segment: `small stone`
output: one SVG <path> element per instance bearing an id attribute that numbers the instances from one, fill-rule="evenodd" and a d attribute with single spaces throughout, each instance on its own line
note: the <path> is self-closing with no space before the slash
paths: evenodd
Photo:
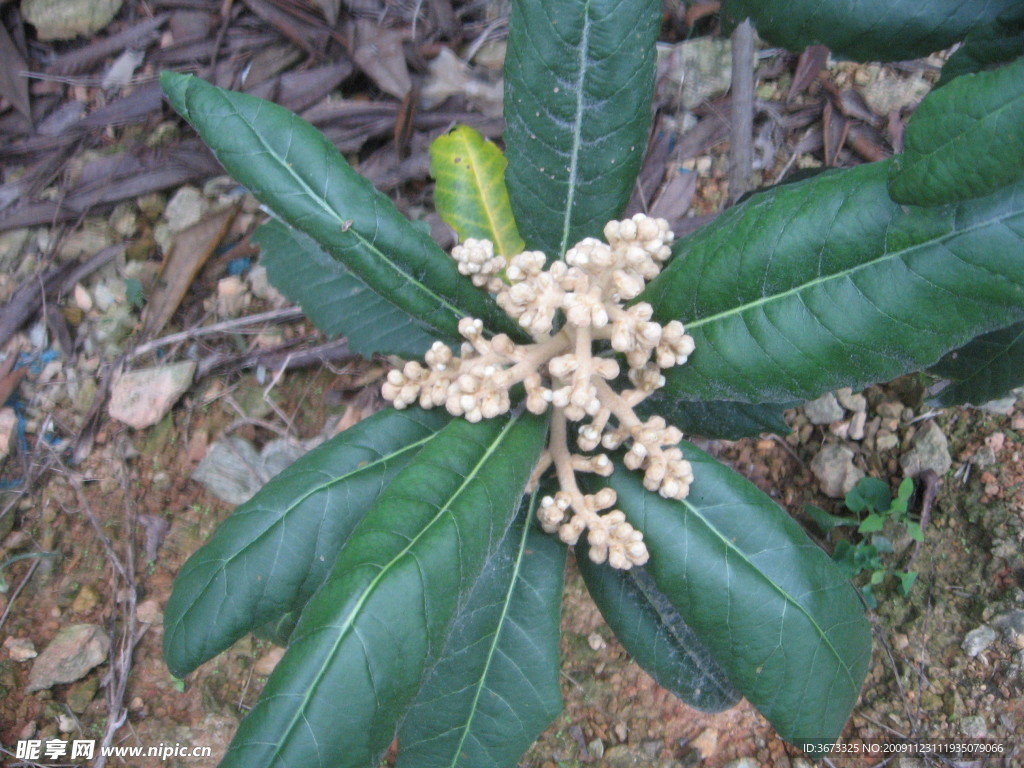
<path id="1" fill-rule="evenodd" d="M 1004 638 L 1012 645 L 1019 649 L 1024 649 L 1024 610 L 1016 610 L 997 616 L 991 621 L 991 625 L 996 629 L 1003 633 Z"/>
<path id="2" fill-rule="evenodd" d="M 592 758 L 600 760 L 604 756 L 605 750 L 603 741 L 599 738 L 595 738 L 587 744 L 587 750 Z"/>
<path id="3" fill-rule="evenodd" d="M 262 264 L 257 264 L 251 268 L 247 276 L 248 283 L 253 295 L 260 299 L 268 302 L 275 307 L 281 307 L 287 304 L 287 299 L 270 283 L 266 269 Z"/>
<path id="4" fill-rule="evenodd" d="M 169 201 L 164 211 L 164 215 L 171 233 L 179 232 L 197 223 L 206 211 L 208 207 L 208 202 L 197 188 L 187 185 L 180 188 Z"/>
<path id="5" fill-rule="evenodd" d="M 994 465 L 998 459 L 991 447 L 986 445 L 980 447 L 970 459 L 971 463 L 980 468 L 988 467 Z"/>
<path id="6" fill-rule="evenodd" d="M 853 394 L 850 388 L 839 389 L 836 394 L 838 402 L 846 409 L 854 413 L 865 413 L 867 409 L 867 401 L 863 394 Z"/>
<path id="7" fill-rule="evenodd" d="M 110 416 L 137 429 L 142 429 L 159 423 L 191 384 L 196 368 L 195 361 L 185 361 L 177 363 L 132 371 L 122 375 L 113 385 L 108 410 Z"/>
<path id="8" fill-rule="evenodd" d="M 270 675 L 280 661 L 284 654 L 286 649 L 282 647 L 275 647 L 256 661 L 253 667 L 254 674 L 266 677 Z"/>
<path id="9" fill-rule="evenodd" d="M 900 462 L 906 476 L 917 477 L 922 471 L 931 470 L 941 477 L 951 468 L 952 460 L 949 451 L 947 439 L 939 426 L 933 421 L 929 421 L 917 431 L 914 437 L 912 449 L 901 457 Z"/>
<path id="10" fill-rule="evenodd" d="M 899 756 L 896 760 L 894 768 L 926 768 L 926 763 L 922 758 L 906 756 Z"/>
<path id="11" fill-rule="evenodd" d="M 238 276 L 229 276 L 218 281 L 217 289 L 216 312 L 222 316 L 233 317 L 239 315 L 250 303 L 251 297 L 244 281 Z"/>
<path id="12" fill-rule="evenodd" d="M 726 764 L 724 768 L 761 768 L 759 761 L 754 758 L 748 757 L 744 757 L 731 761 Z"/>
<path id="13" fill-rule="evenodd" d="M 961 647 L 967 656 L 972 657 L 976 657 L 990 646 L 996 640 L 996 633 L 994 629 L 987 625 L 982 625 L 966 633 Z"/>
<path id="14" fill-rule="evenodd" d="M 1013 411 L 1016 404 L 1016 396 L 1009 396 L 982 404 L 979 409 L 986 412 L 998 415 L 1010 415 Z"/>
<path id="15" fill-rule="evenodd" d="M 896 401 L 885 401 L 878 404 L 875 409 L 876 413 L 884 419 L 894 419 L 898 420 L 902 415 L 904 407 L 903 403 Z"/>
<path id="16" fill-rule="evenodd" d="M 839 421 L 829 424 L 829 432 L 841 439 L 846 439 L 848 435 L 851 425 L 849 421 Z"/>
<path id="17" fill-rule="evenodd" d="M 156 625 L 162 624 L 163 616 L 158 600 L 153 599 L 148 599 L 138 604 L 136 608 L 136 618 L 141 624 Z"/>
<path id="18" fill-rule="evenodd" d="M 73 290 L 73 298 L 77 307 L 83 312 L 88 313 L 93 307 L 93 300 L 87 289 L 79 283 L 76 283 Z"/>
<path id="19" fill-rule="evenodd" d="M 997 455 L 1004 447 L 1006 437 L 1003 432 L 995 432 L 985 438 L 985 444 Z"/>
<path id="20" fill-rule="evenodd" d="M 813 764 L 811 761 L 801 757 L 797 757 L 792 760 L 791 764 L 791 768 L 814 768 Z"/>
<path id="21" fill-rule="evenodd" d="M 58 730 L 62 733 L 72 733 L 78 729 L 78 722 L 76 718 L 61 712 L 57 717 Z"/>
<path id="22" fill-rule="evenodd" d="M 811 464 L 811 470 L 817 478 L 822 492 L 832 498 L 843 498 L 855 485 L 864 476 L 864 472 L 853 464 L 854 452 L 844 446 L 834 444 L 830 444 L 823 447 L 813 460 Z"/>
<path id="23" fill-rule="evenodd" d="M 855 412 L 849 423 L 848 437 L 852 440 L 858 441 L 863 439 L 865 435 L 865 430 L 867 419 L 867 414 L 864 410 Z"/>
<path id="24" fill-rule="evenodd" d="M 110 645 L 110 639 L 99 626 L 92 624 L 78 624 L 66 627 L 60 631 L 43 652 L 36 658 L 29 676 L 27 691 L 32 692 L 45 689 L 57 684 L 73 682 L 81 678 L 93 668 L 106 660 Z"/>
<path id="25" fill-rule="evenodd" d="M 981 715 L 965 716 L 960 722 L 960 729 L 963 736 L 972 739 L 985 739 L 988 735 L 988 728 L 984 716 Z"/>
<path id="26" fill-rule="evenodd" d="M 18 422 L 18 418 L 14 410 L 9 407 L 0 408 L 0 459 L 8 455 L 13 445 L 13 438 L 16 433 Z"/>
<path id="27" fill-rule="evenodd" d="M 10 659 L 15 662 L 22 663 L 39 656 L 31 639 L 26 637 L 20 638 L 10 636 L 4 641 L 3 646 L 8 652 Z"/>
<path id="28" fill-rule="evenodd" d="M 607 647 L 607 643 L 601 635 L 597 633 L 591 633 L 587 638 L 587 642 L 590 648 L 595 651 L 601 650 Z"/>
<path id="29" fill-rule="evenodd" d="M 829 424 L 843 419 L 844 411 L 833 393 L 829 392 L 815 400 L 807 402 L 804 406 L 804 412 L 811 423 L 819 425 Z"/>
<path id="30" fill-rule="evenodd" d="M 894 650 L 905 650 L 909 645 L 909 638 L 906 634 L 898 633 L 892 636 L 892 645 Z"/>
<path id="31" fill-rule="evenodd" d="M 698 752 L 702 760 L 707 761 L 714 755 L 718 748 L 719 738 L 719 732 L 711 728 L 707 728 L 689 742 L 688 746 L 692 748 Z"/>
<path id="32" fill-rule="evenodd" d="M 610 747 L 606 750 L 603 756 L 603 761 L 602 765 L 606 768 L 646 768 L 648 765 L 647 758 L 641 753 L 635 751 L 626 744 L 621 744 Z"/>
<path id="33" fill-rule="evenodd" d="M 211 444 L 206 455 L 193 472 L 192 478 L 206 486 L 210 492 L 222 500 L 233 505 L 242 504 L 254 495 L 264 484 L 265 478 L 255 477 L 253 469 L 261 464 L 260 456 L 249 442 L 237 436 L 231 436 Z"/>
<path id="34" fill-rule="evenodd" d="M 100 601 L 100 596 L 96 590 L 90 585 L 84 585 L 78 592 L 71 605 L 71 611 L 78 614 L 86 614 L 93 610 Z"/>
<path id="35" fill-rule="evenodd" d="M 98 689 L 99 679 L 95 676 L 91 676 L 70 686 L 66 696 L 66 702 L 71 710 L 76 714 L 80 714 L 84 713 L 89 704 L 94 698 Z"/>
<path id="36" fill-rule="evenodd" d="M 899 437 L 886 429 L 879 429 L 875 437 L 875 450 L 879 452 L 890 450 L 898 446 L 899 442 Z"/>
<path id="37" fill-rule="evenodd" d="M 628 730 L 626 724 L 620 721 L 615 724 L 613 729 L 616 737 L 619 742 L 625 742 L 628 735 Z"/>

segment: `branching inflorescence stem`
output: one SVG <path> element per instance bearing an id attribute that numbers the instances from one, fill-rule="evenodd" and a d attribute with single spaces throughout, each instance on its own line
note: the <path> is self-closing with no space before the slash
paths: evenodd
<path id="1" fill-rule="evenodd" d="M 646 563 L 649 555 L 641 533 L 628 524 L 622 511 L 611 509 L 618 499 L 610 487 L 587 496 L 577 487 L 576 471 L 608 476 L 614 468 L 606 453 L 594 453 L 600 446 L 611 451 L 629 443 L 623 461 L 629 469 L 644 471 L 644 487 L 667 498 L 685 499 L 693 478 L 691 468 L 678 446 L 683 435 L 658 415 L 642 422 L 633 408 L 665 383 L 661 370 L 686 362 L 694 343 L 677 320 L 663 326 L 651 320 L 653 312 L 649 303 L 623 304 L 637 297 L 668 257 L 673 236 L 665 221 L 639 214 L 628 220 L 609 222 L 604 231 L 607 243 L 587 237 L 546 269 L 544 253 L 527 251 L 507 259 L 495 255 L 490 241 L 469 239 L 452 251 L 461 273 L 470 276 L 474 284 L 493 293 L 499 305 L 535 338 L 533 344 L 517 345 L 504 333 L 485 339 L 481 320 L 463 317 L 458 328 L 465 341 L 457 358 L 447 345 L 437 341 L 425 355 L 425 366 L 413 360 L 389 373 L 382 392 L 398 409 L 417 403 L 425 409 L 443 405 L 449 412 L 473 422 L 510 411 L 512 387 L 524 385 L 527 409 L 537 414 L 552 410 L 549 444 L 534 474 L 534 481 L 552 464 L 561 490 L 541 500 L 537 515 L 543 528 L 572 546 L 586 530 L 590 559 L 623 569 Z M 626 357 L 631 388 L 618 393 L 608 384 L 619 377 L 620 367 L 614 359 L 594 355 L 594 346 L 601 341 Z M 583 422 L 575 436 L 580 455 L 569 449 L 568 421 Z"/>

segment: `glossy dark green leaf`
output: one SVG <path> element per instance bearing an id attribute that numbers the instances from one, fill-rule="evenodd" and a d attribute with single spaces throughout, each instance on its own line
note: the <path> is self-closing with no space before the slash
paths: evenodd
<path id="1" fill-rule="evenodd" d="M 1024 57 L 1002 68 L 961 77 L 928 95 L 915 111 L 906 130 L 904 152 L 892 159 L 888 190 L 895 201 L 911 205 L 937 205 L 956 202 L 986 195 L 1024 176 Z"/>
<path id="2" fill-rule="evenodd" d="M 390 303 L 386 297 L 371 290 L 339 261 L 330 257 L 311 237 L 278 220 L 271 220 L 258 228 L 252 238 L 262 249 L 261 260 L 273 285 L 285 296 L 299 305 L 314 325 L 329 336 L 345 335 L 352 352 L 368 357 L 377 353 L 392 354 L 410 358 L 421 356 L 434 340 L 431 332 L 398 306 Z"/>
<path id="3" fill-rule="evenodd" d="M 850 385 L 854 390 L 925 367 L 977 335 L 1024 318 L 1024 184 L 1018 183 L 985 197 L 952 206 L 904 208 L 891 201 L 886 190 L 887 163 L 878 163 L 821 175 L 804 182 L 777 187 L 727 211 L 706 228 L 676 243 L 674 260 L 640 297 L 653 305 L 657 320 L 681 319 L 697 344 L 688 364 L 668 370 L 664 396 L 685 399 L 720 399 L 762 403 L 815 398 L 823 392 Z"/>
<path id="4" fill-rule="evenodd" d="M 561 710 L 559 639 L 559 622 L 566 548 L 555 538 L 538 530 L 533 521 L 537 495 L 525 498 L 519 516 L 487 564 L 451 628 L 440 659 L 429 672 L 398 733 L 399 752 L 396 768 L 514 768 L 519 758 Z"/>
<path id="5" fill-rule="evenodd" d="M 643 419 L 658 414 L 688 435 L 697 435 L 712 439 L 736 440 L 745 437 L 752 437 L 765 433 L 785 435 L 791 431 L 784 419 L 784 411 L 801 403 L 748 403 L 728 401 L 689 401 L 656 392 L 637 407 L 637 412 Z"/>
<path id="6" fill-rule="evenodd" d="M 339 550 L 385 486 L 448 421 L 444 412 L 388 409 L 366 419 L 300 458 L 234 511 L 216 530 L 209 542 L 192 555 L 179 572 L 164 614 L 164 653 L 172 674 L 182 677 L 250 631 L 303 606 L 327 576 Z"/>
<path id="7" fill-rule="evenodd" d="M 535 417 L 525 416 L 479 422 L 451 421 L 383 491 L 342 550 L 324 584 L 308 602 L 286 652 L 270 678 L 259 700 L 240 726 L 221 768 L 266 768 L 270 766 L 374 766 L 391 741 L 396 726 L 413 699 L 429 665 L 441 654 L 451 621 L 511 523 L 545 435 L 545 422 Z"/>
<path id="8" fill-rule="evenodd" d="M 963 43 L 949 58 L 943 66 L 939 80 L 935 87 L 940 87 L 960 76 L 982 71 L 1014 60 L 1024 54 L 1024 6 L 1016 14 L 998 22 L 987 24 L 973 30 L 968 34 Z"/>
<path id="9" fill-rule="evenodd" d="M 551 258 L 561 258 L 567 249 L 586 236 L 600 237 L 606 222 L 620 215 L 629 198 L 646 147 L 655 72 L 655 43 L 661 20 L 661 4 L 656 0 L 515 0 L 512 5 L 505 68 L 505 140 L 508 165 L 506 177 L 513 210 L 527 248 L 544 251 Z"/>
<path id="10" fill-rule="evenodd" d="M 195 77 L 166 72 L 161 75 L 162 88 L 177 111 L 191 123 L 227 170 L 282 220 L 311 236 L 333 257 L 341 261 L 369 287 L 418 320 L 438 336 L 457 341 L 457 320 L 466 315 L 483 319 L 492 330 L 502 330 L 521 338 L 522 332 L 487 295 L 459 274 L 453 261 L 430 239 L 429 233 L 406 219 L 384 195 L 376 191 L 368 180 L 356 173 L 332 144 L 319 131 L 285 108 L 246 94 L 223 90 Z"/>
<path id="11" fill-rule="evenodd" d="M 719 712 L 736 704 L 740 697 L 725 673 L 644 568 L 635 567 L 627 571 L 613 569 L 606 564 L 596 565 L 586 555 L 587 546 L 584 542 L 576 548 L 578 566 L 590 593 L 606 621 L 631 657 L 654 678 L 657 683 L 691 706 L 706 712 Z"/>
<path id="12" fill-rule="evenodd" d="M 656 584 L 726 672 L 730 680 L 787 741 L 833 742 L 839 735 L 857 699 L 871 656 L 871 634 L 858 597 L 837 566 L 776 503 L 744 478 L 685 442 L 682 447 L 696 478 L 685 501 L 666 500 L 643 489 L 641 475 L 618 467 L 609 484 L 618 492 L 618 506 L 643 534 L 651 557 L 646 567 Z"/>
<path id="13" fill-rule="evenodd" d="M 962 404 L 980 405 L 1005 396 L 1013 389 L 1024 385 L 1024 323 L 1017 323 L 1008 327 L 980 336 L 946 356 L 930 369 L 930 373 L 953 380 L 951 384 L 940 392 L 933 400 L 933 404 L 945 407 Z"/>
<path id="14" fill-rule="evenodd" d="M 774 44 L 796 51 L 813 44 L 825 44 L 837 55 L 863 61 L 879 60 L 888 61 L 917 58 L 948 47 L 960 40 L 976 27 L 992 22 L 1018 5 L 1018 0 L 836 0 L 724 0 L 722 7 L 723 15 L 734 23 L 750 17 L 762 37 Z"/>

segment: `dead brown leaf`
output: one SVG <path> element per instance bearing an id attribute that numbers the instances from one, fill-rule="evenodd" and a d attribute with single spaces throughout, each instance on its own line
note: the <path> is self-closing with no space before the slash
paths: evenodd
<path id="1" fill-rule="evenodd" d="M 337 22 L 341 4 L 341 0 L 315 0 L 316 5 L 322 10 L 325 18 L 333 28 Z"/>
<path id="2" fill-rule="evenodd" d="M 4 26 L 0 23 L 0 96 L 6 97 L 18 112 L 24 116 L 30 123 L 32 122 L 27 79 L 19 74 L 27 69 L 25 62 L 12 39 Z"/>
<path id="3" fill-rule="evenodd" d="M 361 70 L 369 77 L 385 92 L 401 100 L 405 98 L 412 86 L 403 48 L 404 35 L 400 31 L 381 27 L 376 22 L 366 19 L 357 19 L 354 24 L 355 45 L 352 57 Z"/>
<path id="4" fill-rule="evenodd" d="M 156 286 L 143 314 L 143 328 L 141 336 L 145 338 L 161 331 L 173 315 L 203 265 L 226 234 L 240 207 L 237 203 L 212 214 L 176 235 L 170 252 L 165 260 Z"/>

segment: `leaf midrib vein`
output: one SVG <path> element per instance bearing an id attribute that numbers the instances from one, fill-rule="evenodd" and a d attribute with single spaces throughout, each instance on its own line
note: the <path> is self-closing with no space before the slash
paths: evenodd
<path id="1" fill-rule="evenodd" d="M 1022 210 L 1016 209 L 979 222 L 971 226 L 946 232 L 939 236 L 930 238 L 909 247 L 884 253 L 878 257 L 846 269 L 808 281 L 787 290 L 751 301 L 739 306 L 685 323 L 687 329 L 692 329 L 739 315 L 747 311 L 773 302 L 780 301 L 813 289 L 818 285 L 842 279 L 890 260 L 902 259 L 917 251 L 939 245 L 945 245 L 946 241 L 992 226 L 1005 224 L 1006 220 L 1021 216 Z"/>
<path id="2" fill-rule="evenodd" d="M 517 422 L 519 417 L 514 417 L 491 442 L 487 449 L 449 498 L 443 507 L 439 507 L 435 515 L 410 541 L 406 546 L 381 568 L 366 587 L 344 621 L 338 628 L 336 639 L 319 670 L 307 689 L 291 720 L 283 733 L 280 741 L 276 743 L 275 756 L 288 739 L 300 717 L 305 717 L 305 712 L 310 700 L 326 674 L 327 668 L 339 649 L 365 604 L 383 578 L 395 564 L 402 560 L 425 534 L 438 522 L 465 490 Z"/>
<path id="3" fill-rule="evenodd" d="M 232 111 L 246 126 L 267 154 L 271 156 L 293 179 L 321 209 L 342 226 L 347 223 L 344 219 L 296 173 L 291 163 L 286 162 L 266 141 L 262 135 L 240 110 L 225 99 Z M 457 317 L 462 317 L 464 313 L 449 302 L 446 298 L 435 292 L 414 277 L 362 235 L 358 230 L 351 227 L 348 231 L 357 242 L 377 257 L 379 261 L 421 292 L 452 312 Z"/>

